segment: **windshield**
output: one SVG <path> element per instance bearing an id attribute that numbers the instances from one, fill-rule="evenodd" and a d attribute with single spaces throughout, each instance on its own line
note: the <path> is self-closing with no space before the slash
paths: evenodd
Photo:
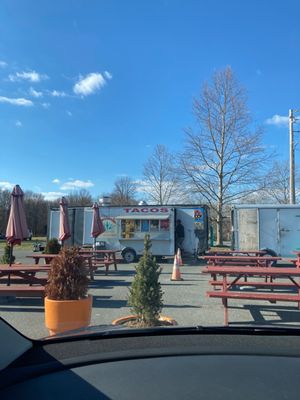
<path id="1" fill-rule="evenodd" d="M 0 316 L 30 338 L 41 338 L 92 326 L 118 326 L 130 328 L 189 326 L 299 326 L 300 222 L 298 153 L 299 129 L 299 5 L 297 1 L 167 1 L 27 1 L 9 0 L 0 4 L 0 106 L 1 110 L 0 241 Z"/>

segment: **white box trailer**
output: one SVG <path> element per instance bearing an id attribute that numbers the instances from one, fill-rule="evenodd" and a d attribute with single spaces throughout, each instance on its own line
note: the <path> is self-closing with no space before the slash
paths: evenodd
<path id="1" fill-rule="evenodd" d="M 178 205 L 158 206 L 154 205 L 148 206 L 100 206 L 100 212 L 101 218 L 105 227 L 105 232 L 97 238 L 96 245 L 100 243 L 104 245 L 108 249 L 112 249 L 121 250 L 123 258 L 128 262 L 132 261 L 138 256 L 142 255 L 144 247 L 144 238 L 145 234 L 149 233 L 152 243 L 152 254 L 159 257 L 164 256 L 173 256 L 175 251 L 175 229 L 176 219 L 180 219 L 185 229 L 185 238 L 183 244 L 184 252 L 195 256 L 204 253 L 208 247 L 208 210 L 207 206 L 195 205 Z M 71 230 L 71 238 L 66 242 L 69 244 L 85 246 L 94 244 L 94 240 L 91 236 L 91 228 L 93 211 L 91 207 L 77 207 L 73 208 L 69 208 L 69 219 Z M 49 211 L 48 232 L 48 239 L 53 238 L 58 238 L 59 234 L 59 209 L 52 209 Z"/>
<path id="2" fill-rule="evenodd" d="M 235 205 L 232 209 L 232 245 L 235 250 L 246 250 L 269 249 L 269 253 L 284 257 L 295 257 L 292 252 L 300 248 L 300 205 Z"/>

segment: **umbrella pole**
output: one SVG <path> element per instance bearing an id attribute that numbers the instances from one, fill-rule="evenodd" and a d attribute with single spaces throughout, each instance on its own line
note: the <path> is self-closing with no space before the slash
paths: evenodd
<path id="1" fill-rule="evenodd" d="M 12 264 L 13 248 L 13 245 L 11 244 L 10 245 L 9 263 L 9 266 L 13 265 Z"/>
<path id="2" fill-rule="evenodd" d="M 10 250 L 9 261 L 9 265 L 11 268 L 12 262 L 13 250 L 13 246 L 11 242 L 10 246 Z M 8 284 L 6 285 L 10 286 L 10 279 L 11 275 L 9 272 L 8 277 Z"/>

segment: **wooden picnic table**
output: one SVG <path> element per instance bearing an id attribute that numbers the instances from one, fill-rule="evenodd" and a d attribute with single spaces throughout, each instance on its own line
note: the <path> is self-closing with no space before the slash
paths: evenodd
<path id="1" fill-rule="evenodd" d="M 254 256 L 261 256 L 267 253 L 265 250 L 234 250 L 228 249 L 222 250 L 212 249 L 214 250 L 210 250 L 206 253 L 209 255 L 235 255 Z"/>
<path id="2" fill-rule="evenodd" d="M 220 266 L 225 264 L 233 265 L 235 264 L 240 265 L 244 265 L 263 266 L 268 267 L 275 261 L 281 260 L 281 257 L 253 256 L 239 256 L 219 255 L 208 255 L 201 258 L 207 260 L 208 264 L 216 266 Z"/>
<path id="3" fill-rule="evenodd" d="M 109 265 L 114 265 L 115 271 L 117 271 L 117 261 L 116 254 L 122 250 L 113 250 L 109 249 L 97 250 L 90 249 L 92 250 L 85 249 L 81 249 L 79 253 L 86 255 L 92 255 L 94 263 L 94 266 L 97 267 L 97 262 L 98 260 L 101 267 L 103 265 L 101 264 L 106 264 L 106 273 L 107 273 Z M 97 256 L 101 256 L 102 254 L 103 258 L 97 258 Z"/>
<path id="4" fill-rule="evenodd" d="M 6 264 L 0 264 L 0 278 L 2 278 L 6 276 L 8 277 L 8 286 L 10 283 L 10 276 L 16 276 L 24 280 L 30 284 L 28 285 L 31 285 L 35 283 L 39 284 L 41 283 L 41 279 L 37 277 L 36 278 L 36 273 L 39 272 L 44 272 L 48 273 L 50 271 L 51 267 L 46 265 L 37 267 L 34 265 L 23 264 L 15 265 L 10 266 Z"/>
<path id="5" fill-rule="evenodd" d="M 33 254 L 25 256 L 28 258 L 33 258 L 35 262 L 35 265 L 39 265 L 39 263 L 40 259 L 44 259 L 46 265 L 49 265 L 53 259 L 59 256 L 59 254 L 48 254 L 42 253 L 44 254 Z M 94 268 L 93 263 L 93 256 L 89 254 L 81 254 L 81 255 L 87 262 L 90 274 L 90 277 L 93 281 L 94 277 L 93 272 Z"/>
<path id="6" fill-rule="evenodd" d="M 228 325 L 228 299 L 238 299 L 261 300 L 265 300 L 273 302 L 279 301 L 296 302 L 298 303 L 298 307 L 300 310 L 300 285 L 295 279 L 296 277 L 300 277 L 300 268 L 290 267 L 291 268 L 279 267 L 257 267 L 235 266 L 217 266 L 209 265 L 201 272 L 211 274 L 213 277 L 218 275 L 222 277 L 222 281 L 211 281 L 210 284 L 214 285 L 218 284 L 222 287 L 220 291 L 208 291 L 206 296 L 214 298 L 221 298 L 224 308 L 224 319 L 225 325 Z M 247 286 L 252 286 L 257 288 L 262 287 L 271 289 L 271 292 L 253 292 L 237 290 L 232 291 L 231 289 L 236 289 L 241 286 L 247 289 Z M 298 290 L 296 294 L 289 293 L 274 292 L 274 289 L 277 289 L 281 287 L 294 287 Z M 264 282 L 242 282 L 241 280 L 244 276 L 251 277 L 261 277 L 266 278 Z M 281 278 L 287 278 L 291 283 L 281 282 L 277 280 Z M 276 278 L 276 283 L 272 279 L 269 283 L 266 280 L 267 277 Z M 233 275 L 235 278 L 232 280 Z M 229 282 L 229 276 L 231 280 Z"/>
<path id="7" fill-rule="evenodd" d="M 0 264 L 0 278 L 7 277 L 7 284 L 0 284 L 0 296 L 7 296 L 11 295 L 16 296 L 44 297 L 44 285 L 48 278 L 41 278 L 36 276 L 36 272 L 43 272 L 48 273 L 50 269 L 50 266 L 40 266 L 24 264 L 15 264 L 11 266 L 4 264 Z M 11 285 L 11 276 L 16 277 L 21 279 L 22 283 L 20 283 Z"/>
<path id="8" fill-rule="evenodd" d="M 58 254 L 48 254 L 42 253 L 44 254 L 34 254 L 28 255 L 25 257 L 34 259 L 36 265 L 38 265 L 40 260 L 43 259 L 45 260 L 45 264 L 50 264 L 52 260 L 58 256 L 60 255 Z M 88 261 L 92 259 L 92 255 L 84 254 L 82 254 L 82 258 L 83 257 Z"/>

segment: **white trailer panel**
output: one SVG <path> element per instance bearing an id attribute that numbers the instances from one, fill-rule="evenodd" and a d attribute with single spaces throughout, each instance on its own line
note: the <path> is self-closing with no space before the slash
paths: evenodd
<path id="1" fill-rule="evenodd" d="M 237 250 L 254 250 L 266 248 L 276 252 L 279 256 L 286 257 L 293 257 L 293 250 L 300 250 L 300 205 L 238 205 L 233 207 L 232 214 L 232 221 L 233 225 L 232 230 L 233 247 Z"/>

